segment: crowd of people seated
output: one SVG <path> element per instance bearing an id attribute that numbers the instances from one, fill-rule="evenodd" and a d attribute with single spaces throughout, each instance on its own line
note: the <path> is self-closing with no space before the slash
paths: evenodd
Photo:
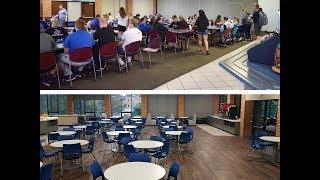
<path id="1" fill-rule="evenodd" d="M 83 67 L 87 62 L 81 62 L 84 64 L 75 64 L 69 61 L 69 54 L 78 48 L 87 47 L 91 48 L 97 71 L 103 71 L 106 66 L 105 61 L 102 62 L 102 68 L 98 67 L 99 55 L 99 49 L 106 44 L 117 41 L 118 46 L 117 51 L 118 54 L 124 54 L 126 46 L 133 42 L 142 41 L 143 37 L 146 37 L 145 46 L 149 41 L 149 33 L 152 31 L 158 34 L 163 44 L 165 41 L 166 33 L 169 28 L 178 29 L 194 29 L 199 41 L 199 52 L 203 51 L 202 45 L 204 44 L 207 56 L 209 54 L 208 41 L 208 26 L 217 26 L 221 30 L 216 32 L 218 37 L 222 37 L 222 42 L 225 29 L 232 29 L 232 36 L 236 41 L 244 39 L 251 40 L 251 34 L 252 18 L 254 24 L 258 22 L 259 11 L 263 10 L 255 3 L 256 10 L 252 16 L 246 9 L 243 9 L 241 18 L 237 17 L 229 18 L 218 15 L 215 20 L 207 18 L 203 10 L 199 10 L 199 13 L 191 16 L 186 19 L 182 16 L 173 15 L 171 19 L 167 19 L 163 16 L 159 14 L 158 15 L 140 16 L 140 13 L 133 16 L 127 13 L 123 7 L 121 7 L 116 17 L 112 17 L 110 13 L 102 15 L 97 15 L 92 19 L 86 21 L 85 17 L 80 17 L 76 22 L 72 32 L 68 32 L 61 23 L 55 16 L 51 18 L 50 24 L 40 17 L 40 52 L 54 51 L 57 43 L 63 43 L 64 52 L 57 53 L 57 60 L 59 68 L 64 75 L 63 81 L 71 81 L 82 76 L 81 74 Z M 119 56 L 118 60 L 120 71 L 126 65 L 130 66 L 132 58 L 130 56 L 125 60 Z M 255 31 L 257 36 L 261 30 L 261 26 L 255 25 Z M 46 85 L 50 85 L 50 80 L 45 79 L 42 83 Z M 49 73 L 52 76 L 56 76 L 54 70 Z M 70 68 L 69 63 L 77 68 L 74 69 Z"/>

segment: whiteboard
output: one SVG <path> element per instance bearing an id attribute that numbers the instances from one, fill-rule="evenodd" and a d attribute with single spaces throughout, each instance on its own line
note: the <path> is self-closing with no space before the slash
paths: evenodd
<path id="1" fill-rule="evenodd" d="M 81 17 L 81 2 L 69 2 L 67 3 L 68 9 L 68 21 L 74 21 L 78 20 L 79 17 Z"/>

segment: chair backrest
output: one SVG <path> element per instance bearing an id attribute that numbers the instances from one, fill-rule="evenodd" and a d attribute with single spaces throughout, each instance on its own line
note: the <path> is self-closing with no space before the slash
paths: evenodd
<path id="1" fill-rule="evenodd" d="M 59 136 L 59 133 L 51 133 L 53 134 L 49 133 L 48 134 L 48 141 L 54 140 L 58 140 Z"/>
<path id="2" fill-rule="evenodd" d="M 130 134 L 128 133 L 119 133 L 118 140 L 120 142 L 121 142 L 123 138 L 128 137 L 130 137 Z"/>
<path id="3" fill-rule="evenodd" d="M 91 138 L 89 141 L 88 147 L 92 152 L 94 150 L 95 138 Z"/>
<path id="4" fill-rule="evenodd" d="M 190 142 L 191 141 L 191 137 L 190 134 L 192 133 L 188 132 L 182 132 L 179 138 L 179 142 Z"/>
<path id="5" fill-rule="evenodd" d="M 172 128 L 163 128 L 164 131 L 174 131 L 174 129 Z"/>
<path id="6" fill-rule="evenodd" d="M 179 130 L 177 129 L 179 128 L 175 125 L 169 125 L 169 128 L 171 128 L 175 131 Z"/>
<path id="7" fill-rule="evenodd" d="M 77 62 L 84 62 L 89 60 L 92 59 L 93 55 L 92 54 L 92 48 L 90 47 L 84 47 L 82 48 L 76 49 L 74 52 L 70 53 L 70 58 L 69 56 L 70 61 Z"/>
<path id="8" fill-rule="evenodd" d="M 122 145 L 123 144 L 127 144 L 133 141 L 133 140 L 130 136 L 128 137 L 123 137 L 121 140 Z"/>
<path id="9" fill-rule="evenodd" d="M 175 33 L 168 31 L 166 33 L 166 38 L 167 42 L 176 43 L 177 39 L 177 35 Z"/>
<path id="10" fill-rule="evenodd" d="M 94 121 L 93 123 L 92 121 L 92 125 L 96 130 L 100 128 L 99 122 L 98 121 Z"/>
<path id="11" fill-rule="evenodd" d="M 151 40 L 155 38 L 159 38 L 159 34 L 158 31 L 154 30 L 152 30 L 149 32 L 149 36 Z"/>
<path id="12" fill-rule="evenodd" d="M 125 49 L 127 54 L 133 55 L 138 53 L 140 49 L 140 46 L 141 42 L 139 41 L 135 41 L 137 42 L 133 42 L 125 46 Z"/>
<path id="13" fill-rule="evenodd" d="M 105 44 L 100 48 L 99 53 L 101 56 L 108 57 L 112 57 L 116 55 L 117 51 L 117 47 L 116 42 L 110 42 L 112 43 Z"/>
<path id="14" fill-rule="evenodd" d="M 91 126 L 87 126 L 86 129 L 86 134 L 94 134 L 95 132 L 95 127 Z"/>
<path id="15" fill-rule="evenodd" d="M 125 144 L 124 145 L 124 152 L 127 157 L 128 158 L 130 154 L 135 153 L 136 152 L 134 146 L 133 145 Z"/>
<path id="16" fill-rule="evenodd" d="M 162 137 L 157 135 L 152 135 L 151 137 L 150 135 L 150 140 L 162 142 Z"/>
<path id="17" fill-rule="evenodd" d="M 74 139 L 80 139 L 81 137 L 80 138 L 82 131 L 83 130 L 76 130 L 76 133 L 74 135 Z"/>
<path id="18" fill-rule="evenodd" d="M 154 49 L 159 49 L 160 47 L 160 37 L 155 38 L 151 39 L 149 46 L 149 48 Z"/>
<path id="19" fill-rule="evenodd" d="M 119 127 L 117 128 L 116 126 L 115 131 L 124 131 L 126 130 L 122 127 Z"/>
<path id="20" fill-rule="evenodd" d="M 102 132 L 102 136 L 105 141 L 108 141 L 109 139 L 108 134 L 107 136 L 107 132 Z"/>
<path id="21" fill-rule="evenodd" d="M 224 37 L 225 36 L 229 36 L 231 33 L 231 29 L 229 28 L 225 28 L 223 32 Z"/>
<path id="22" fill-rule="evenodd" d="M 44 52 L 40 53 L 40 69 L 41 71 L 50 69 L 51 68 L 55 66 L 56 66 L 56 57 L 54 53 L 50 51 L 51 52 Z"/>
<path id="23" fill-rule="evenodd" d="M 74 157 L 74 158 L 78 158 L 82 156 L 81 146 L 80 143 L 75 143 L 77 144 L 63 144 L 62 153 L 63 158 Z"/>
<path id="24" fill-rule="evenodd" d="M 66 140 L 70 140 L 74 139 L 73 135 L 59 135 L 59 136 L 58 140 L 61 141 Z"/>
<path id="25" fill-rule="evenodd" d="M 174 177 L 174 180 L 177 180 L 177 178 L 180 168 L 180 164 L 176 161 L 174 161 L 171 166 L 169 171 L 167 180 L 170 180 L 170 177 Z"/>
<path id="26" fill-rule="evenodd" d="M 91 162 L 90 169 L 91 173 L 93 177 L 93 180 L 95 180 L 99 177 L 103 177 L 101 178 L 104 179 L 104 176 L 102 168 L 100 164 L 96 161 L 95 160 L 92 164 Z"/>
<path id="27" fill-rule="evenodd" d="M 257 131 L 255 134 L 256 137 L 267 136 L 270 134 L 266 131 Z"/>
<path id="28" fill-rule="evenodd" d="M 129 162 L 151 162 L 151 158 L 149 154 L 143 153 L 132 153 L 131 155 L 130 153 L 128 160 L 129 158 Z"/>
<path id="29" fill-rule="evenodd" d="M 183 130 L 186 130 L 187 126 L 187 124 L 184 124 L 182 127 Z"/>
<path id="30" fill-rule="evenodd" d="M 53 164 L 52 163 L 50 164 L 44 165 L 44 166 L 40 168 L 40 180 L 51 180 L 52 178 L 52 168 Z"/>
<path id="31" fill-rule="evenodd" d="M 165 141 L 163 146 L 161 148 L 161 152 L 164 153 L 168 154 L 169 153 L 170 145 L 170 141 Z"/>

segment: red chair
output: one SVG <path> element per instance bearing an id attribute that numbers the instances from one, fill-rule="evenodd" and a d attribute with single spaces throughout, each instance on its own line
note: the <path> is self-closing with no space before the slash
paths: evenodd
<path id="1" fill-rule="evenodd" d="M 113 42 L 106 44 L 102 46 L 99 50 L 99 57 L 100 69 L 102 69 L 101 60 L 102 57 L 107 59 L 108 60 L 115 60 L 112 62 L 117 62 L 118 56 L 117 51 L 117 47 L 116 42 Z M 102 77 L 102 71 L 100 71 L 101 79 Z M 120 70 L 120 65 L 119 68 Z"/>
<path id="2" fill-rule="evenodd" d="M 140 53 L 140 56 L 142 63 L 144 69 L 144 63 L 142 57 L 141 49 L 140 47 L 141 41 L 137 41 L 135 42 L 134 42 L 130 44 L 126 45 L 125 49 L 125 53 L 124 57 L 125 57 L 126 72 L 128 72 L 127 61 L 127 56 L 133 56 L 139 53 Z M 123 55 L 119 54 L 120 56 L 124 56 Z"/>
<path id="3" fill-rule="evenodd" d="M 164 52 L 165 50 L 168 42 L 168 46 L 171 42 L 172 43 L 175 45 L 175 53 L 177 53 L 177 48 L 178 44 L 179 40 L 178 42 L 178 37 L 175 33 L 168 31 L 167 30 L 166 34 L 164 46 L 165 46 L 164 48 Z"/>
<path id="4" fill-rule="evenodd" d="M 59 75 L 58 66 L 56 62 L 56 58 L 55 54 L 51 51 L 47 52 L 44 52 L 40 53 L 40 72 L 45 72 L 47 73 L 53 69 L 56 68 L 57 72 L 57 76 L 59 88 L 61 88 Z"/>
<path id="5" fill-rule="evenodd" d="M 230 42 L 231 45 L 232 41 L 232 36 L 231 38 L 232 29 L 228 28 L 225 28 L 222 34 L 222 35 L 224 39 L 223 46 L 225 47 L 227 42 Z"/>
<path id="6" fill-rule="evenodd" d="M 151 30 L 149 33 L 150 41 L 155 38 L 156 38 L 160 37 L 158 31 L 155 30 Z"/>
<path id="7" fill-rule="evenodd" d="M 156 38 L 155 38 L 150 41 L 150 44 L 148 48 L 145 48 L 142 50 L 148 52 L 149 58 L 149 68 L 151 68 L 151 62 L 152 64 L 151 60 L 150 53 L 155 53 L 159 51 L 160 50 L 162 58 L 163 63 L 164 61 L 163 54 L 160 43 L 160 37 Z"/>
<path id="8" fill-rule="evenodd" d="M 70 53 L 69 60 L 69 66 L 71 70 L 71 62 L 78 63 L 82 63 L 86 62 L 84 66 L 90 64 L 91 62 L 93 63 L 93 67 L 94 77 L 96 81 L 96 75 L 95 66 L 92 53 L 92 48 L 90 47 L 83 47 L 85 48 L 80 48 L 75 50 L 74 52 Z M 70 81 L 71 87 L 72 85 L 72 81 Z M 75 66 L 77 65 L 72 65 Z M 82 64 L 81 66 L 83 66 Z"/>

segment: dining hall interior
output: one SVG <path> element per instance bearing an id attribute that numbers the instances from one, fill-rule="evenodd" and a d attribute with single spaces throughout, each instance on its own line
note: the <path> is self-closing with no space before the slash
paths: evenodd
<path id="1" fill-rule="evenodd" d="M 99 178 L 112 180 L 129 179 L 181 179 L 185 180 L 202 179 L 280 179 L 280 94 L 146 94 L 100 94 L 94 95 L 42 94 L 40 96 L 40 171 L 41 179 L 75 179 L 86 180 Z"/>
<path id="2" fill-rule="evenodd" d="M 40 0 L 40 45 L 40 74 L 40 89 L 47 90 L 63 89 L 82 90 L 116 90 L 120 89 L 131 90 L 244 90 L 280 90 L 280 0 L 234 0 L 230 1 L 218 0 L 79 0 Z M 253 15 L 257 10 L 256 3 L 267 18 L 263 26 L 258 24 Z M 205 15 L 208 25 L 196 24 L 201 9 Z M 141 30 L 138 34 L 128 33 L 130 29 Z M 120 8 L 122 13 L 124 17 L 120 17 Z M 123 34 L 131 34 L 129 38 Z M 88 33 L 81 33 L 83 29 Z M 105 28 L 110 29 L 99 32 Z"/>

